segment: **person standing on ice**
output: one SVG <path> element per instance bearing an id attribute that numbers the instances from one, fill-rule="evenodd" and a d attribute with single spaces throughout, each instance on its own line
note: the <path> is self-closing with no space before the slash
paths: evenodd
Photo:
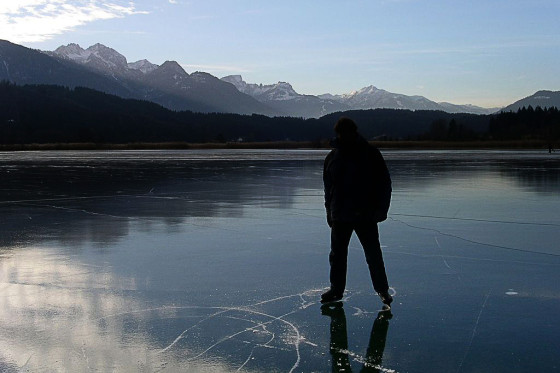
<path id="1" fill-rule="evenodd" d="M 330 144 L 334 148 L 327 156 L 324 163 L 323 176 L 327 222 L 331 230 L 331 249 L 329 254 L 330 272 L 330 289 L 321 296 L 321 303 L 333 302 L 342 299 L 346 284 L 348 245 L 352 234 L 356 232 L 364 251 L 374 289 L 380 297 L 383 303 L 389 306 L 393 300 L 390 294 L 380 243 L 377 223 L 386 220 L 392 191 L 390 175 L 384 160 L 379 150 L 368 143 L 357 131 L 357 127 L 354 121 L 348 118 L 342 117 L 336 123 L 334 129 L 336 137 Z"/>

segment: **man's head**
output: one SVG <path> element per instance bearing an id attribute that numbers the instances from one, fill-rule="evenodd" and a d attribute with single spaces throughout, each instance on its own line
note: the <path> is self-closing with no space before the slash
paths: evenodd
<path id="1" fill-rule="evenodd" d="M 335 123 L 334 130 L 338 138 L 343 140 L 352 139 L 357 135 L 357 127 L 355 123 L 352 119 L 346 117 L 342 117 Z"/>

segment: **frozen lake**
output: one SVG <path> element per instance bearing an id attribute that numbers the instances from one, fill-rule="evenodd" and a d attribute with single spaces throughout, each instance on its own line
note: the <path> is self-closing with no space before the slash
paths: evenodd
<path id="1" fill-rule="evenodd" d="M 388 220 L 379 226 L 390 286 L 395 297 L 392 312 L 381 312 L 381 300 L 373 293 L 361 247 L 355 236 L 350 243 L 348 289 L 342 307 L 321 308 L 317 299 L 328 284 L 329 231 L 325 221 L 321 173 L 325 151 L 209 151 L 39 152 L 0 153 L 0 372 L 114 371 L 138 372 L 559 372 L 560 368 L 560 155 L 541 152 L 473 151 L 383 151 L 393 179 L 394 194 Z"/>

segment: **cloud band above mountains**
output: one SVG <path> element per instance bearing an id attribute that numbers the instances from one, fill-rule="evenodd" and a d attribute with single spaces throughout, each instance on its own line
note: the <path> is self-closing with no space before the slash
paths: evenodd
<path id="1" fill-rule="evenodd" d="M 134 3 L 130 1 L 113 0 L 109 1 L 89 0 L 22 0 L 18 2 L 4 1 L 0 3 L 0 34 L 2 38 L 17 42 L 40 42 L 50 39 L 55 36 L 74 29 L 79 26 L 96 21 L 123 17 L 135 14 L 142 14 L 146 12 L 136 10 Z"/>

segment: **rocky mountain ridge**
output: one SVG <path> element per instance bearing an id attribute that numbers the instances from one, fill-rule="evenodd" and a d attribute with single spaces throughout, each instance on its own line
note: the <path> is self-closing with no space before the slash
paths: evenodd
<path id="1" fill-rule="evenodd" d="M 53 84 L 71 87 L 83 86 L 124 97 L 151 101 L 173 110 L 188 110 L 198 112 L 215 112 L 315 118 L 342 111 L 375 109 L 379 108 L 413 110 L 438 110 L 450 113 L 488 114 L 497 112 L 500 108 L 488 109 L 470 105 L 459 105 L 443 102 L 434 102 L 422 96 L 410 96 L 389 92 L 371 85 L 350 93 L 341 95 L 326 94 L 317 96 L 300 94 L 287 82 L 265 85 L 245 82 L 241 75 L 230 75 L 220 79 L 206 72 L 194 72 L 189 75 L 177 61 L 167 61 L 159 66 L 145 59 L 129 63 L 125 56 L 113 49 L 98 43 L 85 49 L 74 43 L 59 47 L 54 51 L 38 51 L 0 40 L 0 80 L 7 80 L 19 84 Z M 522 106 L 560 106 L 560 99 L 556 99 L 558 92 L 540 91 L 535 94 L 509 106 L 503 110 L 513 110 Z"/>
<path id="2" fill-rule="evenodd" d="M 422 96 L 408 96 L 389 92 L 371 85 L 350 93 L 341 95 L 326 94 L 317 96 L 298 94 L 289 82 L 280 82 L 268 85 L 249 83 L 245 82 L 240 74 L 222 77 L 222 81 L 233 84 L 238 91 L 247 95 L 275 110 L 278 114 L 299 117 L 319 117 L 333 112 L 346 110 L 386 108 L 416 110 L 439 110 L 454 113 L 462 112 L 480 114 L 488 114 L 496 111 L 500 108 L 487 109 L 471 105 L 456 105 L 448 103 L 437 103 Z M 145 75 L 155 70 L 158 66 L 146 60 L 128 63 L 123 55 L 113 49 L 98 43 L 86 49 L 81 48 L 78 44 L 71 44 L 57 48 L 53 53 L 60 56 L 96 69 L 106 74 L 119 74 L 129 76 L 134 76 L 139 72 Z M 187 75 L 180 65 L 176 64 L 177 76 L 183 76 L 182 81 L 188 80 Z"/>
<path id="3" fill-rule="evenodd" d="M 451 113 L 489 114 L 497 112 L 500 108 L 484 108 L 472 105 L 457 105 L 443 102 L 439 103 L 430 100 L 422 96 L 410 96 L 389 92 L 371 85 L 356 91 L 341 95 L 325 94 L 314 96 L 298 94 L 289 83 L 283 82 L 268 85 L 249 83 L 245 82 L 241 75 L 230 75 L 221 79 L 233 84 L 239 90 L 270 106 L 278 106 L 277 101 L 287 101 L 283 104 L 284 108 L 288 101 L 300 102 L 304 99 L 315 104 L 316 112 L 309 116 L 314 117 L 324 115 L 330 112 L 349 110 L 364 110 L 381 108 L 415 110 L 439 110 Z"/>

